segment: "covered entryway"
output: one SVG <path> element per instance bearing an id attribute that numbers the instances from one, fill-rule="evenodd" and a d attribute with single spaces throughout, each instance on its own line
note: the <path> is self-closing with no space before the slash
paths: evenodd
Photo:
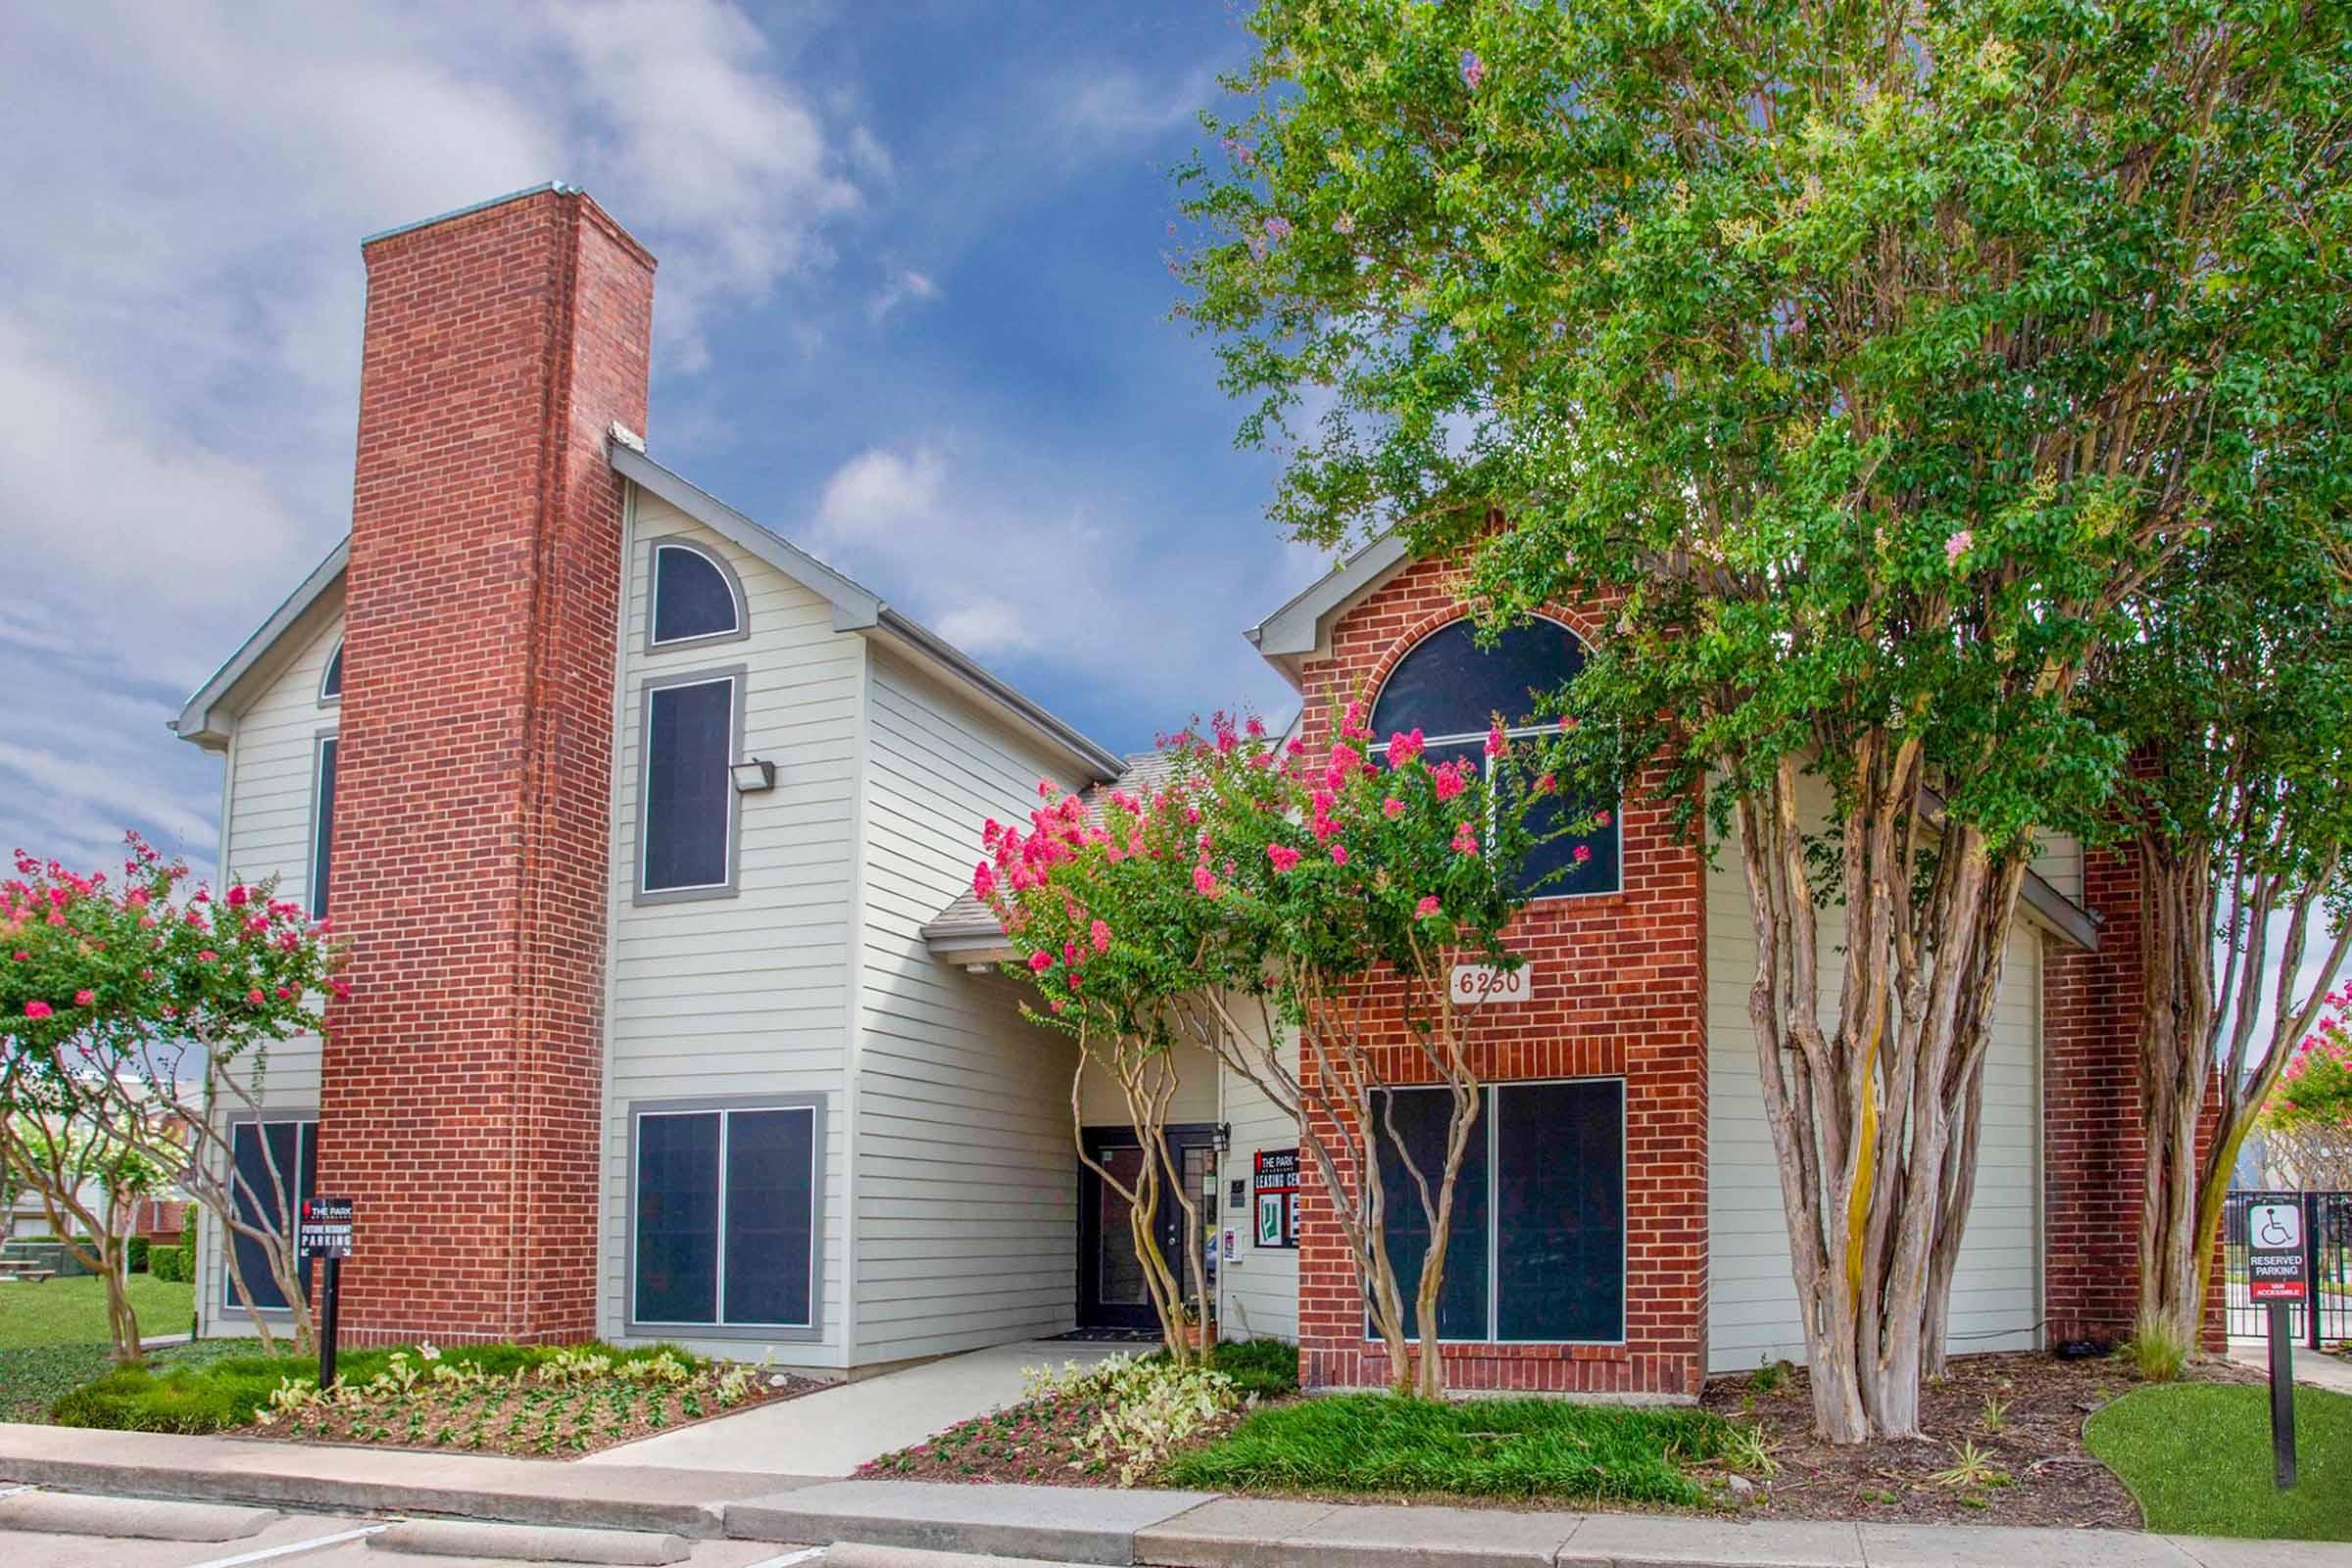
<path id="1" fill-rule="evenodd" d="M 1145 1281 L 1144 1267 L 1135 1248 L 1128 1200 L 1095 1169 L 1080 1163 L 1079 1272 L 1075 1320 L 1080 1330 L 1156 1332 L 1159 1327 Z M 1200 1256 L 1211 1298 L 1215 1297 L 1216 1157 L 1213 1127 L 1204 1123 L 1170 1126 L 1166 1134 L 1170 1161 L 1195 1199 L 1200 1228 L 1190 1241 Z M 1146 1152 L 1131 1126 L 1088 1126 L 1084 1134 L 1088 1155 L 1132 1190 L 1142 1171 Z M 1183 1206 L 1162 1179 L 1154 1224 L 1160 1250 L 1191 1291 Z"/>

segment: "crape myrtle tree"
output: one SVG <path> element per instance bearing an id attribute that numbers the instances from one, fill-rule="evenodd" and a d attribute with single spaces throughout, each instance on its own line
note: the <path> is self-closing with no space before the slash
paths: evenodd
<path id="1" fill-rule="evenodd" d="M 2292 1182 L 2307 1190 L 2352 1191 L 2352 1031 L 2346 1030 L 2345 1009 L 2352 1006 L 2352 990 L 2339 990 L 2327 998 L 2330 1015 L 2295 1049 L 2276 1084 L 2261 1116 L 2275 1168 L 2291 1174 Z"/>
<path id="2" fill-rule="evenodd" d="M 2278 480 L 2256 458 L 2268 441 L 2328 419 L 2343 302 L 2345 13 L 2331 8 L 2148 3 L 2114 9 L 2034 4 L 1588 6 L 1265 0 L 1249 19 L 1259 43 L 1212 153 L 1182 172 L 1198 238 L 1175 263 L 1191 289 L 1179 311 L 1219 339 L 1228 389 L 1249 404 L 1241 435 L 1283 454 L 1274 520 L 1317 544 L 1396 529 L 1416 553 L 1466 552 L 1465 594 L 1492 616 L 1575 601 L 1612 607 L 1568 705 L 1614 729 L 1694 826 L 1704 798 L 1719 832 L 1736 825 L 1759 954 L 1749 1000 L 1822 1436 L 1838 1443 L 1916 1435 L 1941 1251 L 1955 1251 L 1974 1166 L 1969 1133 L 2002 953 L 2037 825 L 2099 801 L 2120 771 L 2121 747 L 2081 715 L 2083 671 L 2147 578 L 2200 531 L 2250 511 Z M 1826 887 L 1808 886 L 1809 849 L 1827 855 Z M 1824 950 L 1823 908 L 1836 905 L 1844 928 Z"/>
<path id="3" fill-rule="evenodd" d="M 2274 443 L 2263 461 L 2304 472 L 2267 511 L 2224 525 L 2178 556 L 2132 613 L 2133 630 L 2102 655 L 2090 692 L 2095 716 L 2128 746 L 2131 762 L 2115 803 L 2082 831 L 2112 840 L 2137 870 L 2141 990 L 2136 1027 L 2145 1167 L 2138 1231 L 2140 1331 L 2195 1345 L 2220 1222 L 2240 1148 L 2336 985 L 2352 948 L 2352 595 L 2328 546 L 2344 530 L 2352 437 L 2338 427 L 2302 444 Z M 2210 1099 L 2217 1114 L 2200 1149 L 2199 1130 Z"/>
<path id="4" fill-rule="evenodd" d="M 213 891 L 132 834 L 121 881 L 18 854 L 16 875 L 0 885 L 0 1081 L 12 1106 L 57 1116 L 155 1167 L 226 1226 L 225 1264 L 238 1298 L 257 1299 L 239 1241 L 249 1244 L 291 1311 L 298 1345 L 307 1351 L 314 1342 L 292 1220 L 297 1171 L 283 1167 L 268 1138 L 256 1138 L 246 1159 L 238 1159 L 233 1120 L 262 1113 L 270 1046 L 321 1030 L 318 1010 L 328 991 L 342 992 L 324 921 L 313 922 L 297 905 L 274 898 L 274 881 Z M 267 1348 L 274 1339 L 265 1318 L 252 1319 Z"/>
<path id="5" fill-rule="evenodd" d="M 1209 734 L 1173 737 L 1166 780 L 1146 793 L 1105 792 L 1093 815 L 1066 796 L 1033 812 L 1029 834 L 991 823 L 974 885 L 1029 957 L 1016 966 L 1043 994 L 1034 1016 L 1073 1034 L 1117 1076 L 1143 1061 L 1146 1093 L 1128 1098 L 1161 1119 L 1135 1125 L 1148 1150 L 1161 1149 L 1171 1049 L 1186 1042 L 1203 1048 L 1291 1115 L 1349 1252 L 1396 1390 L 1436 1396 L 1445 1388 L 1437 1320 L 1457 1180 L 1481 1109 L 1480 1014 L 1455 1003 L 1447 981 L 1456 961 L 1517 966 L 1502 934 L 1533 891 L 1522 872 L 1535 848 L 1596 823 L 1562 807 L 1550 759 L 1562 746 L 1492 732 L 1483 768 L 1465 758 L 1431 763 L 1416 732 L 1374 741 L 1353 702 L 1333 711 L 1331 743 L 1311 756 L 1302 740 L 1277 746 L 1255 719 L 1214 718 Z M 1442 1086 L 1450 1096 L 1444 1152 L 1432 1167 L 1398 1137 L 1388 1091 L 1402 1083 Z M 1390 1203 L 1416 1203 L 1428 1241 L 1408 1293 L 1388 1248 Z M 1168 1273 L 1142 1220 L 1135 1231 L 1148 1278 Z M 1382 1139 L 1410 1191 L 1389 1192 Z M 1172 1167 L 1163 1173 L 1198 1220 Z"/>

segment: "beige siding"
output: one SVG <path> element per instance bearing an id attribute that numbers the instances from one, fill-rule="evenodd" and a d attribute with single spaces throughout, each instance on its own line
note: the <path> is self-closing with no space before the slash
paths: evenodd
<path id="1" fill-rule="evenodd" d="M 1222 1119 L 1218 1113 L 1218 1065 L 1213 1055 L 1197 1046 L 1172 1052 L 1178 1081 L 1165 1117 L 1168 1125 L 1212 1124 Z M 1088 1062 L 1081 1084 L 1081 1119 L 1086 1126 L 1128 1126 L 1132 1120 L 1124 1093 L 1112 1073 L 1098 1062 Z"/>
<path id="2" fill-rule="evenodd" d="M 1804 1347 L 1792 1282 L 1777 1163 L 1764 1114 L 1754 1038 L 1746 1010 L 1756 955 L 1746 891 L 1735 845 L 1726 844 L 1708 874 L 1707 947 L 1709 1056 L 1710 1370 L 1744 1371 L 1767 1359 L 1803 1360 Z M 1955 1281 L 1949 1348 L 1956 1352 L 2032 1348 L 2039 1343 L 2040 1264 L 2038 1192 L 2040 940 L 2022 926 L 2011 938 L 1987 1058 L 1979 1177 Z M 1843 916 L 1835 906 L 1821 916 L 1825 1008 L 1834 1011 Z"/>
<path id="3" fill-rule="evenodd" d="M 2078 904 L 2083 903 L 2083 851 L 2079 841 L 2065 834 L 2046 833 L 2041 836 L 2034 868 L 2060 892 Z"/>
<path id="4" fill-rule="evenodd" d="M 825 1102 L 819 1341 L 772 1345 L 779 1364 L 844 1366 L 847 1090 L 850 952 L 854 922 L 858 748 L 866 648 L 862 637 L 834 631 L 828 602 L 645 492 L 636 490 L 625 560 L 626 605 L 620 636 L 609 996 L 602 1332 L 619 1338 L 627 1321 L 630 1105 L 646 1102 L 816 1095 Z M 747 671 L 740 756 L 777 763 L 777 787 L 742 797 L 737 896 L 640 906 L 634 901 L 643 696 L 645 681 L 739 666 Z M 646 650 L 648 541 L 682 534 L 727 561 L 741 581 L 748 606 L 748 638 L 660 651 Z M 760 1340 L 707 1341 L 669 1330 L 660 1335 L 734 1354 L 760 1353 Z"/>
<path id="5" fill-rule="evenodd" d="M 1224 1166 L 1220 1227 L 1236 1231 L 1237 1250 L 1234 1261 L 1219 1268 L 1220 1335 L 1229 1340 L 1275 1338 L 1296 1343 L 1298 1336 L 1298 1250 L 1255 1246 L 1255 1205 L 1250 1183 L 1257 1151 L 1298 1148 L 1297 1121 L 1241 1075 L 1224 1069 L 1221 1076 L 1222 1119 L 1231 1125 L 1231 1150 Z M 1284 1055 L 1295 1073 L 1298 1061 L 1297 1034 L 1291 1030 Z M 1230 1204 L 1231 1183 L 1244 1183 L 1244 1202 L 1238 1210 Z M 1302 1160 L 1301 1184 L 1316 1180 Z"/>
<path id="6" fill-rule="evenodd" d="M 317 750 L 320 734 L 335 729 L 337 708 L 319 705 L 318 689 L 327 662 L 342 636 L 339 597 L 322 611 L 323 621 L 293 644 L 284 666 L 238 716 L 224 773 L 223 841 L 219 858 L 220 884 L 277 879 L 277 893 L 309 906 Z M 318 1098 L 319 1041 L 305 1036 L 270 1046 L 261 1085 L 263 1100 L 271 1106 L 315 1111 Z M 208 1218 L 200 1227 L 199 1303 L 206 1333 L 249 1333 L 240 1323 L 221 1323 L 224 1266 L 221 1259 L 220 1223 Z"/>
<path id="7" fill-rule="evenodd" d="M 859 1045 L 857 1059 L 856 1364 L 884 1363 L 1061 1332 L 1073 1323 L 1077 1176 L 1069 1113 L 1070 1046 L 1019 1016 L 1020 987 L 991 973 L 975 975 L 930 956 L 919 928 L 969 885 L 985 819 L 1020 820 L 1034 805 L 1040 777 L 1072 783 L 1050 759 L 963 696 L 877 651 L 869 681 Z"/>

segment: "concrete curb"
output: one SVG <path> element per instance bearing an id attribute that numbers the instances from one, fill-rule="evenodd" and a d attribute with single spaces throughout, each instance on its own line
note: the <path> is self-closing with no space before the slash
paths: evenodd
<path id="1" fill-rule="evenodd" d="M 252 1538 L 281 1516 L 275 1510 L 206 1502 L 91 1496 L 25 1491 L 0 1498 L 0 1530 L 44 1534 L 87 1536 L 182 1543 L 218 1544 Z"/>
<path id="2" fill-rule="evenodd" d="M 622 1530 L 714 1540 L 723 1534 L 723 1506 L 736 1499 L 778 1494 L 801 1483 L 792 1477 L 637 1467 L 586 1468 L 561 1462 L 157 1434 L 98 1431 L 0 1423 L 0 1478 L 48 1487 L 124 1495 L 328 1510 L 435 1515 L 516 1524 Z"/>
<path id="3" fill-rule="evenodd" d="M 678 1535 L 463 1521 L 412 1521 L 396 1524 L 368 1538 L 366 1544 L 372 1549 L 425 1556 L 612 1565 L 615 1568 L 659 1568 L 685 1560 L 694 1548 Z"/>
<path id="4" fill-rule="evenodd" d="M 1102 1565 L 1135 1564 L 1138 1533 L 1213 1499 L 1213 1494 L 1019 1486 L 977 1486 L 897 1481 L 844 1481 L 725 1506 L 726 1534 L 732 1538 L 831 1544 L 835 1543 Z"/>
<path id="5" fill-rule="evenodd" d="M 1014 1558 L 959 1552 L 946 1552 L 905 1547 L 879 1546 L 851 1543 L 828 1547 L 821 1568 L 1065 1568 L 1065 1565 L 1035 1558 Z"/>

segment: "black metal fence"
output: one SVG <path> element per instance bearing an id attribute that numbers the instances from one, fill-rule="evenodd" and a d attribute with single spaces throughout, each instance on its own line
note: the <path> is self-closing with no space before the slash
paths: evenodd
<path id="1" fill-rule="evenodd" d="M 2297 1201 L 2303 1206 L 2305 1235 L 2309 1238 L 2305 1302 L 2288 1307 L 2297 1340 L 2310 1347 L 2352 1339 L 2352 1192 L 2314 1193 L 2232 1191 L 2227 1198 L 2223 1224 L 2228 1331 L 2230 1336 L 2258 1338 L 2268 1334 L 2267 1305 L 2250 1300 L 2247 1284 L 2248 1245 L 2247 1220 L 2249 1206 L 2257 1202 Z"/>

